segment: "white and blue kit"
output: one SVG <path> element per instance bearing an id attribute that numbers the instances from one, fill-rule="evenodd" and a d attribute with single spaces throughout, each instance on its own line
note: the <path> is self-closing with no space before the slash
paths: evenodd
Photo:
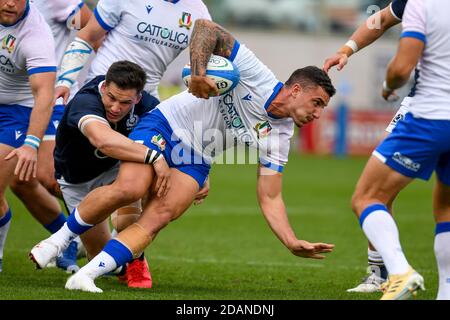
<path id="1" fill-rule="evenodd" d="M 213 157 L 225 150 L 234 146 L 235 142 L 255 148 L 259 151 L 259 160 L 262 165 L 276 171 L 281 172 L 288 159 L 289 148 L 294 126 L 293 120 L 289 118 L 277 119 L 266 111 L 275 97 L 284 85 L 274 75 L 249 49 L 235 41 L 235 45 L 229 59 L 234 62 L 240 72 L 240 80 L 236 88 L 224 95 L 210 98 L 206 100 L 197 98 L 185 91 L 163 102 L 153 111 L 143 116 L 140 122 L 130 135 L 131 139 L 143 143 L 150 148 L 163 153 L 169 165 L 193 177 L 198 183 L 202 187 L 208 174 Z"/>
<path id="2" fill-rule="evenodd" d="M 106 112 L 101 99 L 100 88 L 106 76 L 98 76 L 84 86 L 80 90 L 68 104 L 57 131 L 54 155 L 55 165 L 55 174 L 66 202 L 70 210 L 78 206 L 79 202 L 93 189 L 99 186 L 113 182 L 116 176 L 119 160 L 108 157 L 103 154 L 91 144 L 89 140 L 83 133 L 84 126 L 90 118 L 109 124 L 106 117 Z M 151 110 L 158 104 L 159 100 L 143 91 L 141 101 L 133 107 L 128 115 L 115 124 L 110 124 L 115 131 L 127 136 L 136 125 L 143 114 Z"/>
<path id="3" fill-rule="evenodd" d="M 79 0 L 31 0 L 31 5 L 36 7 L 43 16 L 50 27 L 55 41 L 55 56 L 58 63 L 58 69 L 63 57 L 65 49 L 75 36 L 76 30 L 71 29 L 71 22 L 74 16 L 77 14 L 84 4 L 84 2 Z M 64 105 L 61 97 L 56 102 L 49 125 L 43 140 L 54 139 L 57 127 L 61 119 L 64 112 Z M 71 88 L 70 100 L 72 98 L 78 89 L 78 84 L 75 82 Z"/>
<path id="4" fill-rule="evenodd" d="M 401 105 L 399 109 L 389 124 L 385 131 L 391 133 L 392 131 L 400 120 L 404 119 L 405 115 L 408 111 L 408 108 L 410 99 L 414 94 L 415 88 L 415 84 L 411 89 L 411 90 L 407 97 L 402 100 Z M 408 0 L 395 0 L 390 3 L 390 8 L 392 15 L 400 21 L 402 21 L 405 8 Z M 417 82 L 417 77 L 419 73 L 419 65 L 418 65 L 415 72 L 416 74 L 416 80 Z"/>
<path id="5" fill-rule="evenodd" d="M 88 79 L 105 74 L 112 63 L 121 60 L 128 60 L 140 65 L 147 74 L 147 80 L 145 90 L 157 98 L 157 88 L 162 77 L 168 66 L 189 44 L 195 20 L 200 19 L 212 20 L 207 8 L 201 0 L 180 0 L 176 1 L 154 0 L 137 0 L 133 1 L 113 0 L 100 0 L 94 10 L 94 14 L 98 22 L 108 33 L 90 67 Z"/>
<path id="6" fill-rule="evenodd" d="M 57 68 L 55 57 L 54 42 L 51 31 L 44 19 L 37 9 L 27 3 L 24 15 L 13 25 L 0 25 L 0 122 L 0 142 L 15 148 L 22 146 L 28 129 L 30 116 L 34 103 L 34 99 L 28 76 L 39 73 L 56 72 Z"/>
<path id="7" fill-rule="evenodd" d="M 395 170 L 408 177 L 428 180 L 435 169 L 441 182 L 450 186 L 450 45 L 450 22 L 446 16 L 450 9 L 450 3 L 435 0 L 423 1 L 408 1 L 403 18 L 403 29 L 401 37 L 411 37 L 424 42 L 425 46 L 420 62 L 421 68 L 417 83 L 409 105 L 409 112 L 393 131 L 391 135 L 374 151 L 374 155 Z"/>

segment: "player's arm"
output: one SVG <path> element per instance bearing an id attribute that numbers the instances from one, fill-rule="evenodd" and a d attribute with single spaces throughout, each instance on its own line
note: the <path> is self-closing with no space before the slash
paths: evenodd
<path id="1" fill-rule="evenodd" d="M 95 16 L 92 14 L 86 26 L 79 31 L 76 38 L 68 46 L 64 54 L 56 86 L 55 98 L 64 97 L 64 103 L 67 103 L 70 93 L 70 88 L 77 78 L 82 70 L 89 60 L 90 56 L 94 50 L 94 48 L 98 48 L 107 32 L 100 24 Z"/>
<path id="2" fill-rule="evenodd" d="M 346 65 L 349 57 L 358 51 L 370 45 L 383 35 L 389 28 L 400 23 L 400 20 L 392 14 L 390 6 L 388 6 L 377 12 L 371 16 L 361 25 L 357 29 L 352 35 L 347 43 L 342 46 L 335 54 L 327 58 L 324 63 L 323 69 L 328 72 L 330 68 L 337 65 L 337 69 L 340 70 Z"/>
<path id="3" fill-rule="evenodd" d="M 227 31 L 219 25 L 209 20 L 203 19 L 198 19 L 195 24 L 189 48 L 190 52 L 191 74 L 191 80 L 189 86 L 189 90 L 194 96 L 207 99 L 210 96 L 214 96 L 218 95 L 218 89 L 212 80 L 206 77 L 206 70 L 209 59 L 212 54 L 218 55 L 229 58 L 232 54 L 236 39 Z"/>
<path id="4" fill-rule="evenodd" d="M 265 218 L 272 230 L 278 238 L 294 255 L 307 258 L 322 259 L 326 257 L 321 254 L 333 251 L 334 245 L 322 243 L 311 243 L 307 241 L 297 239 L 297 238 L 289 222 L 284 202 L 282 198 L 282 174 L 261 166 L 258 169 L 257 192 L 258 201 Z"/>
<path id="5" fill-rule="evenodd" d="M 90 8 L 85 4 L 83 4 L 79 10 L 75 10 L 73 14 L 67 19 L 66 23 L 68 28 L 71 29 L 75 30 L 79 30 L 85 27 L 90 19 L 92 14 L 92 12 Z"/>
<path id="6" fill-rule="evenodd" d="M 126 161 L 151 164 L 155 170 L 157 177 L 156 188 L 158 196 L 164 196 L 168 191 L 170 187 L 170 169 L 164 157 L 161 153 L 150 149 L 143 144 L 137 143 L 112 129 L 106 121 L 100 120 L 95 116 L 91 117 L 87 116 L 80 119 L 79 128 L 84 135 L 89 139 L 90 143 L 98 149 L 104 154 L 108 156 L 122 161 Z"/>
<path id="7" fill-rule="evenodd" d="M 54 89 L 54 85 L 56 76 L 56 72 L 44 72 L 42 73 L 36 73 L 29 76 L 29 80 L 34 98 L 34 105 L 31 113 L 29 126 L 27 132 L 27 136 L 23 146 L 12 151 L 6 158 L 7 160 L 17 156 L 18 160 L 14 173 L 20 177 L 18 179 L 28 181 L 32 177 L 36 178 L 37 170 L 37 152 L 38 148 L 49 122 L 52 112 Z"/>

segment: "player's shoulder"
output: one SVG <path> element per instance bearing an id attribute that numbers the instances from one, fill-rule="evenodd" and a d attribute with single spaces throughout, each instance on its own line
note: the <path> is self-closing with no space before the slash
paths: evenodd
<path id="1" fill-rule="evenodd" d="M 26 11 L 23 19 L 23 23 L 20 28 L 23 30 L 23 36 L 44 37 L 48 35 L 52 36 L 51 30 L 44 17 L 38 9 L 38 8 L 32 5 L 27 5 Z"/>
<path id="2" fill-rule="evenodd" d="M 204 15 L 208 15 L 209 17 L 209 11 L 206 5 L 205 4 L 202 0 L 193 0 L 189 1 L 184 1 L 183 4 L 186 8 L 188 8 L 194 12 L 198 14 Z"/>
<path id="3" fill-rule="evenodd" d="M 99 89 L 99 86 L 106 76 L 98 76 L 93 79 L 84 85 L 75 95 L 69 103 L 70 107 L 74 106 L 78 110 L 84 109 L 103 108 L 101 101 L 101 97 Z"/>

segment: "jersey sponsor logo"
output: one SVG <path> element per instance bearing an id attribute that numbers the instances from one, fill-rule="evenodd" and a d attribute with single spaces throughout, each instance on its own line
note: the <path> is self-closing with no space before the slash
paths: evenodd
<path id="1" fill-rule="evenodd" d="M 234 136 L 242 143 L 248 145 L 252 145 L 253 141 L 252 137 L 250 133 L 245 126 L 240 116 L 235 107 L 235 103 L 231 94 L 226 94 L 219 101 L 219 111 L 222 116 L 227 129 L 231 130 Z"/>
<path id="2" fill-rule="evenodd" d="M 152 137 L 151 142 L 157 146 L 160 150 L 160 151 L 164 151 L 166 147 L 166 140 L 161 136 L 163 135 L 159 134 Z"/>
<path id="3" fill-rule="evenodd" d="M 165 28 L 157 25 L 153 25 L 145 22 L 140 22 L 137 26 L 137 31 L 141 34 L 135 36 L 136 39 L 150 42 L 171 47 L 176 46 L 179 48 L 188 46 L 189 41 L 189 35 L 185 33 L 175 31 L 168 28 Z M 171 42 L 172 46 L 169 46 Z"/>
<path id="4" fill-rule="evenodd" d="M 417 172 L 418 172 L 421 166 L 420 164 L 415 162 L 411 159 L 403 155 L 399 152 L 395 152 L 392 158 L 395 161 L 404 167 L 412 171 Z"/>
<path id="5" fill-rule="evenodd" d="M 15 47 L 16 39 L 13 35 L 9 34 L 3 38 L 2 41 L 2 49 L 5 49 L 11 54 Z"/>
<path id="6" fill-rule="evenodd" d="M 254 128 L 254 129 L 257 135 L 257 138 L 260 139 L 264 138 L 268 136 L 272 130 L 272 128 L 269 122 L 270 121 L 264 121 L 266 122 L 258 123 Z"/>
<path id="7" fill-rule="evenodd" d="M 16 130 L 15 133 L 15 140 L 18 140 L 23 134 L 24 133 L 19 130 Z"/>
<path id="8" fill-rule="evenodd" d="M 146 8 L 148 14 L 150 14 L 151 10 L 152 12 L 153 7 L 151 5 L 147 5 Z"/>
<path id="9" fill-rule="evenodd" d="M 182 28 L 184 27 L 188 29 L 188 31 L 191 27 L 193 22 L 192 21 L 192 17 L 191 13 L 184 12 L 183 11 L 182 16 L 179 20 L 179 24 L 180 28 Z"/>
<path id="10" fill-rule="evenodd" d="M 8 57 L 5 56 L 0 54 L 0 70 L 7 73 L 15 73 L 15 68 L 11 61 Z"/>

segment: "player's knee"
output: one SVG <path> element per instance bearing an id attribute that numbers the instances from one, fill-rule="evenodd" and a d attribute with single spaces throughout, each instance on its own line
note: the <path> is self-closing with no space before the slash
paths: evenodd
<path id="1" fill-rule="evenodd" d="M 351 201 L 351 207 L 353 212 L 357 215 L 359 215 L 360 211 L 361 213 L 363 209 L 362 207 L 364 202 L 364 197 L 362 193 L 357 190 L 356 189 L 352 196 Z"/>
<path id="2" fill-rule="evenodd" d="M 16 196 L 20 198 L 28 192 L 29 194 L 31 188 L 35 186 L 35 180 L 27 181 L 21 181 L 18 179 L 13 179 L 10 184 L 10 188 Z"/>
<path id="3" fill-rule="evenodd" d="M 139 200 L 143 197 L 147 190 L 141 186 L 138 182 L 126 181 L 116 181 L 112 186 L 114 190 L 117 195 L 121 200 L 120 202 L 126 205 L 135 202 Z"/>

